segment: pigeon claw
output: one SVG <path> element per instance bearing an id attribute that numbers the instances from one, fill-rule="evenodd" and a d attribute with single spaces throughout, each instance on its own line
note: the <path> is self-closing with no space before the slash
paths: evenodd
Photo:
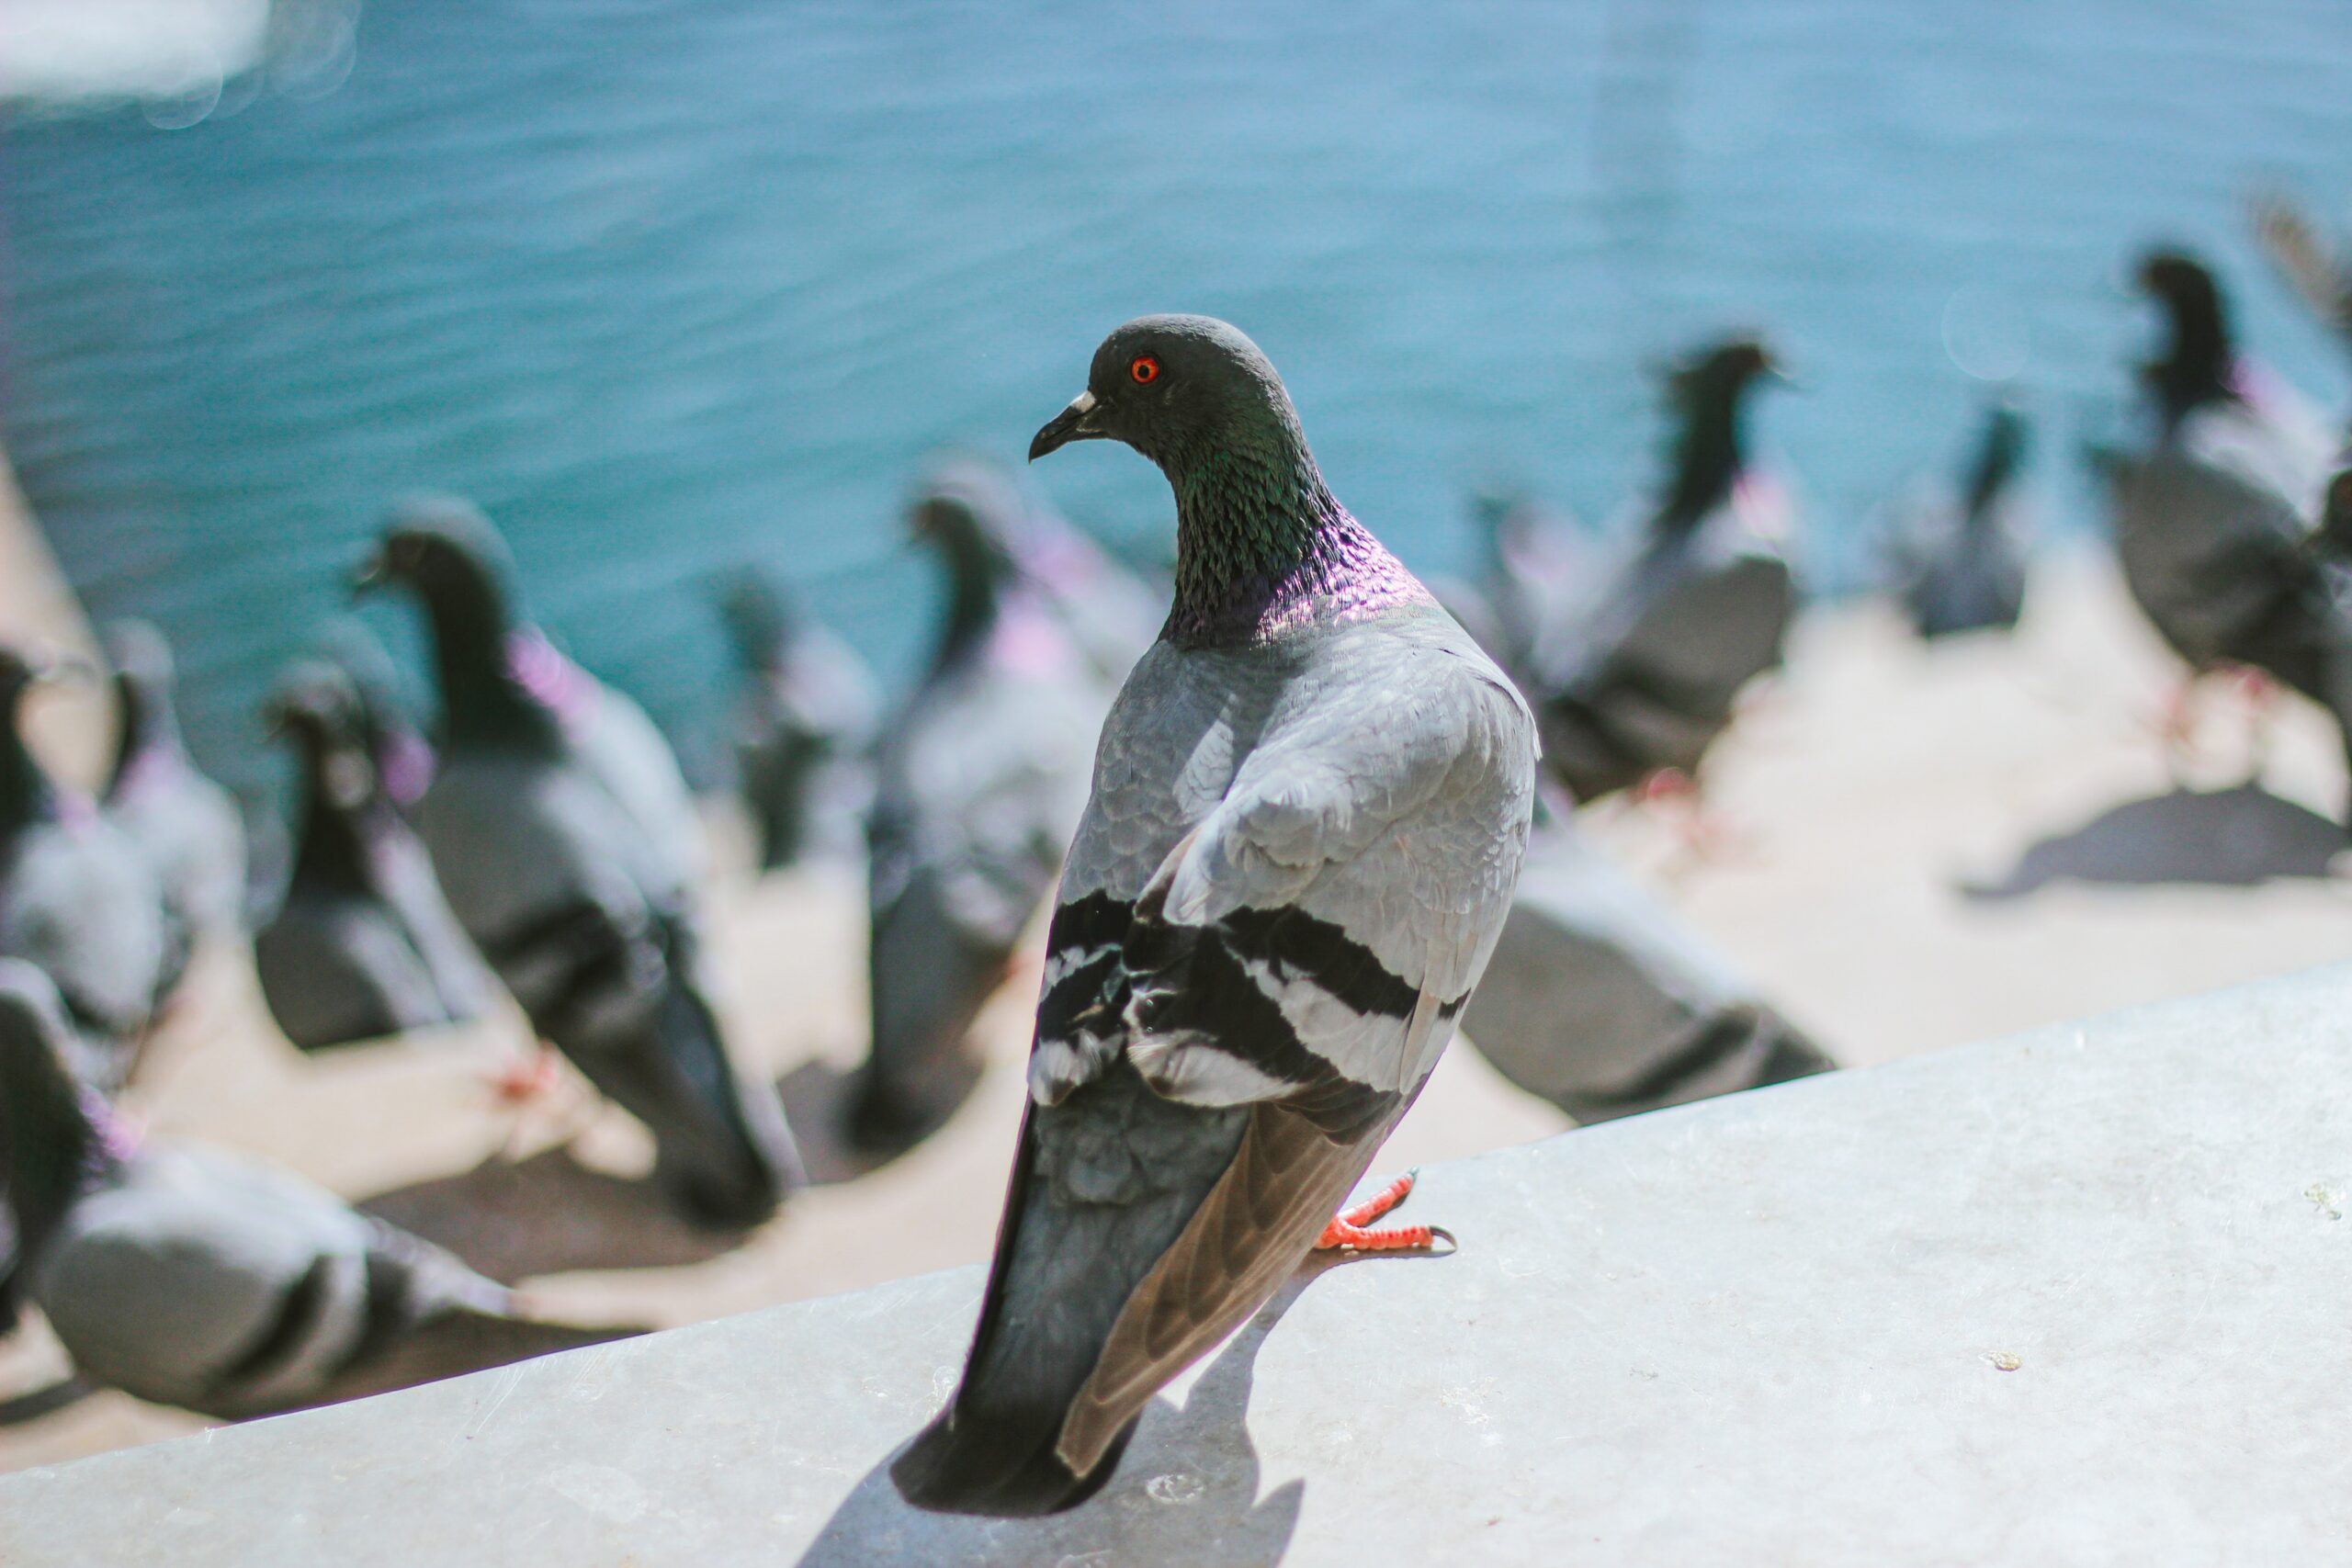
<path id="1" fill-rule="evenodd" d="M 518 1108 L 551 1091 L 560 1078 L 554 1052 L 541 1045 L 523 1058 L 510 1063 L 488 1076 L 488 1083 L 496 1100 L 503 1105 Z"/>
<path id="2" fill-rule="evenodd" d="M 1363 1253 L 1430 1249 L 1441 1236 L 1451 1246 L 1454 1239 L 1447 1233 L 1427 1224 L 1374 1228 L 1371 1224 L 1403 1202 L 1414 1187 L 1418 1171 L 1408 1171 L 1361 1203 L 1341 1211 L 1329 1222 L 1316 1243 L 1316 1250 L 1346 1250 Z"/>

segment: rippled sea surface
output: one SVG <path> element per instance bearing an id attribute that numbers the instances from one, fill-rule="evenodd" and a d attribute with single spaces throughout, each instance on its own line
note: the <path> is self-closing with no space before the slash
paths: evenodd
<path id="1" fill-rule="evenodd" d="M 17 118 L 0 130 L 0 436 L 70 572 L 96 613 L 152 615 L 182 644 L 192 728 L 205 761 L 244 784 L 268 778 L 252 708 L 275 667 L 344 608 L 340 581 L 389 497 L 424 488 L 470 492 L 509 530 L 541 620 L 588 665 L 638 693 L 692 750 L 708 738 L 721 653 L 703 585 L 712 570 L 753 557 L 808 584 L 825 615 L 895 676 L 911 667 L 934 595 L 897 521 L 911 474 L 943 443 L 1012 457 L 1078 388 L 1100 334 L 1132 313 L 1185 308 L 1239 321 L 1283 368 L 1335 490 L 1415 566 L 1442 570 L 1466 558 L 1464 487 L 1499 477 L 1606 521 L 1652 469 L 1657 396 L 1644 367 L 1718 325 L 1768 323 L 1811 385 L 1764 408 L 1759 429 L 1806 499 L 1808 575 L 1823 592 L 1860 581 L 1868 510 L 1922 467 L 1950 464 L 1988 379 L 2013 373 L 2042 418 L 2038 473 L 2062 515 L 2087 512 L 2073 446 L 2112 427 L 2146 322 L 2117 284 L 2132 247 L 2159 234 L 2209 248 L 2233 276 L 2252 344 L 2313 394 L 2339 401 L 2341 360 L 2250 254 L 2237 206 L 2251 179 L 2282 180 L 2352 229 L 2352 7 L 2269 0 L 2192 6 L 2132 0 L 1552 4 L 811 6 L 761 0 L 377 0 L 361 16 L 355 68 L 324 96 L 265 95 L 175 130 L 139 108 Z M 1157 474 L 1125 450 L 1095 445 L 1043 464 L 1034 479 L 1087 527 L 1148 556 L 1166 550 L 1171 509 Z M 400 615 L 368 613 L 405 645 Z"/>

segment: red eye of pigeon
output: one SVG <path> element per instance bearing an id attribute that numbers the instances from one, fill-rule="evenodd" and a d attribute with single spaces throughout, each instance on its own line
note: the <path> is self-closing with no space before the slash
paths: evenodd
<path id="1" fill-rule="evenodd" d="M 1148 355 L 1135 359 L 1130 365 L 1130 373 L 1136 383 L 1148 385 L 1157 379 L 1161 370 L 1157 359 Z"/>

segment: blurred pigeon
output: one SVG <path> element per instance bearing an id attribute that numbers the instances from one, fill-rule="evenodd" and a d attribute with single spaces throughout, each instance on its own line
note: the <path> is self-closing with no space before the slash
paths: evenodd
<path id="1" fill-rule="evenodd" d="M 1917 497 L 1902 520 L 1896 542 L 1901 597 L 1920 637 L 1930 638 L 1984 629 L 2014 627 L 2021 611 L 2026 581 L 2029 525 L 2017 476 L 2030 438 L 2023 410 L 2007 401 L 1994 405 L 1986 419 L 1984 432 L 1958 493 L 1939 489 Z"/>
<path id="2" fill-rule="evenodd" d="M 491 977 L 446 903 L 425 850 L 385 791 L 368 741 L 364 701 L 347 673 L 315 660 L 289 670 L 266 708 L 271 732 L 293 745 L 300 767 L 293 866 L 281 904 L 255 935 L 254 954 L 263 994 L 281 1031 L 299 1049 L 318 1050 L 482 1017 L 492 1003 Z"/>
<path id="3" fill-rule="evenodd" d="M 331 1403 L 641 1333 L 533 1320 L 514 1295 L 437 1247 L 368 1216 L 291 1173 L 247 1157 L 200 1146 L 148 1147 L 135 1143 L 69 1069 L 67 1025 L 53 987 L 31 965 L 0 959 L 0 1135 L 11 1213 L 22 1241 L 21 1284 L 26 1300 L 40 1307 L 83 1378 L 149 1400 L 232 1420 Z"/>
<path id="4" fill-rule="evenodd" d="M 2267 254 L 2313 314 L 2348 346 L 2352 346 L 2352 272 L 2298 202 L 2282 192 L 2268 192 L 2256 198 L 2251 210 L 2256 237 Z"/>
<path id="5" fill-rule="evenodd" d="M 28 960 L 45 972 L 62 993 L 74 1026 L 78 1070 L 108 1093 L 127 1080 L 152 1021 L 180 978 L 188 959 L 188 928 L 170 916 L 157 870 L 127 832 L 88 801 L 56 785 L 25 745 L 19 726 L 19 709 L 29 687 L 55 673 L 55 664 L 0 646 L 0 954 Z"/>
<path id="6" fill-rule="evenodd" d="M 411 716 L 411 708 L 403 698 L 401 676 L 389 653 L 363 623 L 353 617 L 335 621 L 327 630 L 320 654 L 346 675 L 358 697 L 368 752 L 386 794 L 403 813 L 413 816 L 431 781 L 435 763 L 433 748 Z"/>
<path id="7" fill-rule="evenodd" d="M 1568 622 L 1581 603 L 1596 564 L 1590 547 L 1573 521 L 1526 497 L 1483 491 L 1473 498 L 1472 510 L 1481 536 L 1483 558 L 1476 594 L 1485 605 L 1493 630 L 1481 642 L 1506 671 L 1520 679 L 1542 665 L 1544 639 Z"/>
<path id="8" fill-rule="evenodd" d="M 2157 433 L 2152 445 L 2138 452 L 2098 454 L 2111 490 L 2115 539 L 2127 585 L 2153 625 L 2197 676 L 2226 663 L 2265 671 L 2329 708 L 2341 728 L 2352 716 L 2352 627 L 2309 546 L 2333 445 L 2318 422 L 2291 392 L 2234 350 L 2224 300 L 2211 272 L 2194 256 L 2160 249 L 2143 258 L 2137 280 L 2164 310 L 2168 333 L 2162 354 L 2140 368 Z M 2182 733 L 2188 688 L 2184 685 L 2171 728 Z"/>
<path id="9" fill-rule="evenodd" d="M 945 566 L 949 590 L 944 626 L 927 675 L 887 728 L 878 758 L 876 793 L 869 825 L 872 1047 L 850 1110 L 849 1134 L 864 1147 L 903 1147 L 951 1110 L 961 1045 L 980 1007 L 1004 979 L 1023 929 L 1047 894 L 1083 809 L 1095 740 L 1114 692 L 1053 598 L 1015 551 L 1027 513 L 1012 482 L 993 468 L 964 460 L 941 468 L 912 503 L 910 526 Z"/>
<path id="10" fill-rule="evenodd" d="M 879 696 L 866 665 L 846 644 L 800 613 L 775 581 L 757 569 L 746 568 L 729 576 L 720 596 L 720 609 L 735 653 L 741 682 L 732 728 L 739 791 L 756 831 L 758 864 L 763 870 L 788 866 L 805 852 L 818 815 L 855 813 L 861 773 L 878 723 Z"/>
<path id="11" fill-rule="evenodd" d="M 1730 723 L 1735 699 L 1750 680 L 1778 665 L 1795 602 L 1792 571 L 1783 549 L 1788 511 L 1786 494 L 1771 477 L 1747 467 L 1740 424 L 1746 395 L 1759 377 L 1780 375 L 1763 342 L 1736 335 L 1695 355 L 1671 373 L 1668 390 L 1680 416 L 1667 492 L 1623 565 L 1596 574 L 1589 606 L 1544 654 L 1532 685 L 1546 761 L 1578 803 L 1638 784 L 1665 770 L 1693 776 L 1708 748 Z"/>
<path id="12" fill-rule="evenodd" d="M 159 631 L 145 621 L 119 621 L 106 627 L 105 642 L 118 701 L 119 730 L 116 753 L 101 799 L 102 807 L 154 863 L 174 915 L 198 934 L 234 936 L 243 929 L 248 886 L 245 836 L 241 812 L 227 791 L 198 771 L 186 750 L 175 707 L 175 663 L 168 645 Z"/>
<path id="13" fill-rule="evenodd" d="M 639 708 L 566 660 L 520 614 L 504 545 L 477 509 L 459 502 L 430 500 L 396 512 L 359 586 L 397 581 L 419 595 L 430 622 L 442 700 L 438 768 L 420 807 L 420 829 L 452 909 L 545 1040 L 562 1051 L 599 1090 L 645 1122 L 657 1143 L 655 1179 L 691 1215 L 729 1224 L 752 1224 L 771 1213 L 801 1171 L 773 1088 L 741 1079 L 729 1059 L 708 994 L 696 908 L 700 829 L 673 752 Z"/>
<path id="14" fill-rule="evenodd" d="M 1462 1018 L 1462 1029 L 1480 1053 L 1513 1083 L 1588 1123 L 1835 1069 L 1835 1062 L 1762 1000 L 1729 961 L 1577 831 L 1564 811 L 1540 810 L 1517 891 L 1491 962 Z"/>
<path id="15" fill-rule="evenodd" d="M 1162 467 L 1180 506 L 1177 599 L 1159 641 L 1131 676 L 1103 732 L 1091 799 L 1069 859 L 1053 922 L 1015 1171 L 974 1344 L 958 1393 L 891 1467 L 901 1494 L 929 1509 L 1023 1517 L 1075 1506 L 1104 1483 L 1151 1395 L 1257 1310 L 1317 1242 L 1368 1250 L 1429 1245 L 1430 1228 L 1365 1229 L 1410 1183 L 1332 1218 L 1430 1073 L 1498 938 L 1526 840 L 1534 773 L 1532 720 L 1509 681 L 1325 487 L 1274 368 L 1241 333 L 1206 318 L 1159 315 L 1120 327 L 1095 354 L 1086 390 L 1035 436 L 1033 457 L 1084 438 L 1122 439 Z"/>
<path id="16" fill-rule="evenodd" d="M 1084 532 L 1048 507 L 1027 503 L 1007 476 L 986 460 L 960 459 L 944 463 L 933 475 L 938 485 L 978 492 L 1003 486 L 1001 496 L 987 504 L 1005 518 L 1003 536 L 1024 573 L 1067 626 L 1098 674 L 1114 690 L 1150 647 L 1168 602 L 1164 588 L 1150 588 L 1127 564 L 1114 558 Z"/>

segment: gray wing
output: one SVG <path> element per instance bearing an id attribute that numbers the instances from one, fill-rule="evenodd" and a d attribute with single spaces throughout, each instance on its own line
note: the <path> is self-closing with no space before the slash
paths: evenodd
<path id="1" fill-rule="evenodd" d="M 243 818 L 229 793 L 178 757 L 159 758 L 107 802 L 107 811 L 151 861 L 175 909 L 195 931 L 234 933 L 244 922 L 248 885 L 246 843 Z"/>
<path id="2" fill-rule="evenodd" d="M 1536 830 L 1502 937 L 1462 1021 L 1470 1042 L 1513 1083 L 1589 1123 L 1831 1068 L 1835 1063 L 1775 1012 L 1728 959 L 1562 820 Z"/>
<path id="3" fill-rule="evenodd" d="M 1449 621 L 1450 647 L 1418 643 L 1408 655 L 1363 642 L 1292 682 L 1298 718 L 1240 764 L 1225 796 L 1175 845 L 1132 903 L 1094 880 L 1119 858 L 1123 752 L 1107 734 L 1092 807 L 1073 854 L 1052 933 L 1021 1151 L 975 1348 L 957 1398 L 893 1470 L 903 1491 L 930 1506 L 1035 1513 L 1070 1506 L 1100 1484 L 1148 1396 L 1249 1314 L 1301 1258 L 1427 1076 L 1490 948 L 1516 877 L 1532 787 L 1532 725 L 1519 698 Z"/>
<path id="4" fill-rule="evenodd" d="M 283 1170 L 221 1151 L 177 1147 L 141 1153 L 109 1183 L 80 1200 L 31 1266 L 31 1293 L 84 1376 L 143 1398 L 234 1419 L 268 1414 L 498 1363 L 496 1359 L 426 1355 L 447 1338 L 442 1320 L 515 1316 L 508 1293 L 430 1246 L 351 1211 L 337 1199 Z"/>
<path id="5" fill-rule="evenodd" d="M 108 1087 L 118 1084 L 139 1038 L 186 962 L 185 931 L 167 919 L 161 886 L 153 869 L 123 833 L 104 817 L 67 823 L 42 823 L 21 837 L 0 894 L 0 954 L 25 958 L 47 973 L 63 998 L 77 1029 L 93 1050 L 93 1066 Z"/>
<path id="6" fill-rule="evenodd" d="M 1001 982 L 1022 931 L 1047 894 L 1084 808 L 1089 768 L 1109 697 L 1091 673 L 1072 667 L 1019 674 L 982 665 L 961 670 L 921 694 L 892 731 L 870 824 L 870 981 L 872 1045 L 854 1117 L 862 1136 L 883 1143 L 928 1122 L 935 1075 L 959 1048 L 982 1004 Z"/>
<path id="7" fill-rule="evenodd" d="M 330 1048 L 453 1021 L 424 962 L 386 908 L 365 899 L 311 896 L 297 888 L 254 935 L 254 960 L 262 993 L 275 1021 L 290 1043 L 306 1051 Z"/>
<path id="8" fill-rule="evenodd" d="M 1778 665 L 1794 607 L 1794 584 L 1788 562 L 1776 547 L 1749 533 L 1728 505 L 1687 535 L 1646 548 L 1602 600 L 1539 704 L 1547 759 L 1581 800 L 1666 766 L 1692 771 L 1730 719 L 1736 696 L 1751 680 Z"/>
<path id="9" fill-rule="evenodd" d="M 658 1143 L 657 1175 L 693 1212 L 731 1225 L 763 1218 L 798 1178 L 799 1166 L 772 1088 L 743 1081 L 731 1067 L 708 996 L 687 886 L 674 879 L 675 863 L 587 769 L 503 754 L 450 749 L 422 804 L 420 828 L 453 912 L 538 1031 L 605 1093 L 647 1125 Z"/>

